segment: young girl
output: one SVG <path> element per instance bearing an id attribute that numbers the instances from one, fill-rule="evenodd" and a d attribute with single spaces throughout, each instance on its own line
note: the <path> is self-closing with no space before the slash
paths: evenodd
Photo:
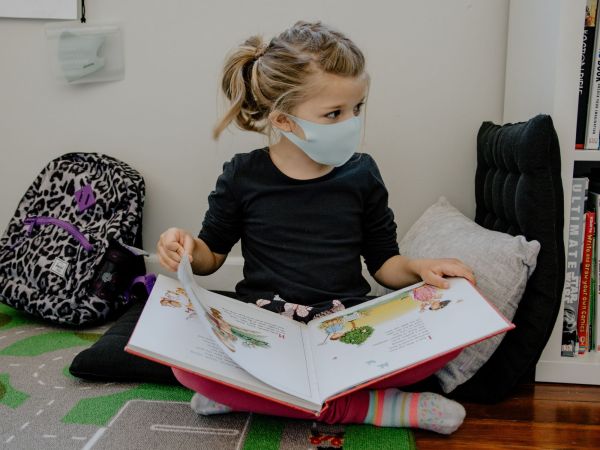
<path id="1" fill-rule="evenodd" d="M 309 307 L 311 318 L 343 305 L 347 307 L 366 300 L 370 287 L 361 274 L 361 256 L 374 279 L 388 288 L 397 289 L 421 280 L 438 287 L 448 287 L 444 276 L 462 276 L 474 282 L 473 272 L 460 261 L 452 259 L 409 259 L 399 254 L 393 213 L 388 206 L 388 194 L 377 166 L 370 155 L 357 152 L 361 140 L 362 112 L 370 83 L 362 52 L 345 35 L 320 23 L 299 22 L 266 44 L 257 36 L 249 38 L 225 62 L 222 89 L 232 105 L 214 129 L 215 139 L 233 121 L 242 129 L 266 134 L 277 133 L 279 139 L 268 147 L 237 155 L 225 164 L 209 197 L 209 206 L 198 238 L 181 229 L 171 228 L 161 235 L 157 248 L 162 266 L 175 271 L 182 256 L 190 257 L 195 274 L 211 274 L 221 267 L 233 245 L 241 238 L 245 278 L 236 285 L 239 300 L 260 304 L 284 305 L 288 302 Z M 317 419 L 329 423 L 369 423 L 381 426 L 407 426 L 423 428 L 446 434 L 452 433 L 463 421 L 465 410 L 460 404 L 433 393 L 406 393 L 395 388 L 419 381 L 443 366 L 454 354 L 435 361 L 426 372 L 401 374 L 331 402 Z M 179 382 L 196 391 L 191 405 L 197 413 L 208 414 L 236 410 L 315 420 L 313 415 L 246 393 L 174 368 Z"/>

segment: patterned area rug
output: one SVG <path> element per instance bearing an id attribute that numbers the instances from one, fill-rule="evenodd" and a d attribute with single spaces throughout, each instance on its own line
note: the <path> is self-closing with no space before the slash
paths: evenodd
<path id="1" fill-rule="evenodd" d="M 97 340 L 111 324 L 79 332 L 46 324 L 0 303 L 0 448 L 25 450 L 38 449 L 124 449 L 172 449 L 249 450 L 372 449 L 416 449 L 412 432 L 404 429 L 380 428 L 364 425 L 330 426 L 309 421 L 289 420 L 244 413 L 207 417 L 197 416 L 189 407 L 191 392 L 185 388 L 153 384 L 102 383 L 85 381 L 71 376 L 68 369 L 74 356 Z"/>

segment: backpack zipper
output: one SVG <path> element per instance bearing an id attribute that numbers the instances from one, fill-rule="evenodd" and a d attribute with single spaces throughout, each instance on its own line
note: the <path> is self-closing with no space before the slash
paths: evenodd
<path id="1" fill-rule="evenodd" d="M 49 224 L 57 226 L 63 229 L 76 239 L 85 250 L 89 252 L 93 250 L 93 246 L 86 238 L 77 227 L 70 223 L 56 218 L 44 216 L 35 216 L 24 219 L 23 223 L 28 226 L 27 234 L 30 235 L 36 225 L 47 225 Z"/>

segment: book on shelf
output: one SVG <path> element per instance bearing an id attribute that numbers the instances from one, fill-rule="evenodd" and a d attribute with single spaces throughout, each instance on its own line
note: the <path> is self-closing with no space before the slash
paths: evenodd
<path id="1" fill-rule="evenodd" d="M 589 181 L 588 177 L 577 177 L 572 180 L 571 202 L 567 246 L 567 259 L 565 279 L 565 287 L 563 295 L 564 306 L 563 313 L 563 323 L 561 347 L 561 356 L 572 357 L 578 353 L 577 322 L 583 242 L 584 228 L 584 218 Z"/>
<path id="2" fill-rule="evenodd" d="M 261 308 L 205 290 L 196 283 L 188 260 L 184 258 L 179 267 L 177 280 L 160 275 L 155 285 L 126 347 L 126 351 L 167 365 L 195 373 L 226 385 L 306 411 L 317 414 L 327 402 L 382 379 L 411 370 L 467 346 L 514 328 L 479 292 L 471 283 L 462 278 L 449 278 L 450 288 L 442 289 L 420 283 L 335 313 L 317 318 L 305 325 Z"/>
<path id="3" fill-rule="evenodd" d="M 595 39 L 590 87 L 588 110 L 587 116 L 585 149 L 599 149 L 600 121 L 600 39 Z M 598 21 L 600 15 L 596 13 L 596 28 L 599 26 Z"/>
<path id="4" fill-rule="evenodd" d="M 585 133 L 589 100 L 590 87 L 590 83 L 592 71 L 594 48 L 596 29 L 596 13 L 598 0 L 587 0 L 581 59 L 579 87 L 578 106 L 576 133 L 576 149 L 583 149 L 585 146 Z"/>
<path id="5" fill-rule="evenodd" d="M 589 330 L 590 336 L 590 351 L 600 351 L 600 313 L 598 306 L 598 302 L 600 298 L 600 285 L 599 281 L 600 267 L 600 262 L 598 259 L 600 256 L 600 242 L 598 230 L 600 227 L 600 223 L 599 219 L 600 215 L 600 209 L 596 209 L 596 232 L 594 246 L 592 283 L 593 287 L 592 292 L 592 297 L 590 303 Z M 600 208 L 600 194 L 597 194 L 597 208 Z"/>
<path id="6" fill-rule="evenodd" d="M 589 307 L 592 269 L 592 249 L 595 230 L 595 212 L 588 210 L 585 214 L 585 223 L 584 240 L 579 299 L 577 321 L 577 331 L 579 347 L 577 353 L 582 354 L 588 350 L 589 342 Z"/>
<path id="7" fill-rule="evenodd" d="M 598 338 L 600 335 L 600 320 L 598 316 L 598 300 L 600 297 L 600 286 L 598 282 L 600 270 L 600 265 L 598 259 L 600 255 L 600 234 L 598 231 L 600 227 L 600 185 L 599 176 L 596 169 L 592 169 L 590 177 L 590 183 L 588 191 L 588 210 L 595 212 L 595 232 L 593 248 L 592 269 L 592 288 L 590 293 L 589 312 L 589 351 L 599 351 Z"/>
<path id="8" fill-rule="evenodd" d="M 597 289 L 597 260 L 598 222 L 598 215 L 596 212 L 596 224 L 594 238 L 592 244 L 592 255 L 591 280 L 589 308 L 588 321 L 588 351 L 595 351 L 596 347 L 596 332 L 595 328 Z"/>
<path id="9" fill-rule="evenodd" d="M 598 307 L 598 300 L 600 297 L 599 275 L 600 269 L 600 264 L 598 260 L 600 253 L 598 247 L 599 243 L 598 242 L 598 233 L 596 237 L 596 241 L 595 274 L 596 274 L 595 281 L 595 296 L 593 306 L 593 313 L 591 317 L 591 324 L 593 336 L 593 341 L 591 347 L 593 351 L 600 352 L 600 311 Z M 597 228 L 598 230 L 598 223 Z"/>

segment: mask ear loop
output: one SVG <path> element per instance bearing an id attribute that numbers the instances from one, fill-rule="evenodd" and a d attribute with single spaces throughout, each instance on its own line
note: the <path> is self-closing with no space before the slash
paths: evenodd
<path id="1" fill-rule="evenodd" d="M 306 141 L 306 134 L 304 129 L 297 120 L 298 118 L 290 114 L 286 113 L 284 113 L 289 120 L 291 117 L 291 121 L 295 124 L 293 125 L 298 128 L 302 131 L 303 138 L 297 135 L 291 130 L 290 129 L 290 133 L 294 134 L 300 139 L 304 141 Z"/>
<path id="2" fill-rule="evenodd" d="M 300 128 L 304 134 L 304 129 L 294 120 L 292 120 L 296 118 L 292 115 L 284 112 L 283 114 L 289 119 L 292 118 L 291 122 L 292 121 L 296 127 Z M 284 134 L 289 132 L 287 132 L 282 130 L 277 126 L 273 126 L 273 128 L 276 132 L 279 137 L 284 136 L 286 135 Z M 290 129 L 289 133 L 294 133 Z"/>
<path id="3" fill-rule="evenodd" d="M 85 10 L 85 0 L 81 0 L 81 23 L 86 23 Z"/>

